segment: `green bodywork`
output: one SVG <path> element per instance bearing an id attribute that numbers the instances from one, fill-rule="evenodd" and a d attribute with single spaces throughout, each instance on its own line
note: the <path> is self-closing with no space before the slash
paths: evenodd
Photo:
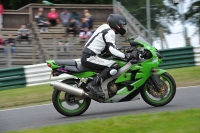
<path id="1" fill-rule="evenodd" d="M 56 69 L 60 67 L 60 66 L 56 64 L 54 60 L 47 60 L 46 63 L 51 65 L 52 70 L 53 69 Z"/>
<path id="2" fill-rule="evenodd" d="M 159 59 L 156 53 L 156 49 L 152 46 L 151 46 L 146 43 L 141 41 L 136 41 L 138 42 L 142 45 L 141 47 L 149 50 L 152 54 L 152 58 L 144 61 L 140 63 L 134 64 L 133 64 L 129 70 L 133 70 L 133 71 L 137 70 L 138 71 L 135 76 L 135 82 L 129 85 L 133 87 L 133 88 L 130 92 L 127 87 L 124 87 L 118 91 L 116 95 L 127 95 L 134 91 L 138 88 L 142 86 L 147 80 L 151 75 L 152 74 L 151 69 L 156 68 L 158 68 L 159 65 L 162 61 L 163 60 Z M 115 82 L 116 83 L 118 83 L 126 81 L 131 80 L 132 74 L 133 73 L 128 72 L 124 72 L 120 77 L 119 76 Z M 166 72 L 166 70 L 158 69 L 156 69 L 156 73 L 161 74 L 165 72 Z M 121 61 L 116 61 L 120 67 L 122 65 L 123 67 L 124 63 Z"/>
<path id="3" fill-rule="evenodd" d="M 148 80 L 152 73 L 151 69 L 155 69 L 158 70 L 155 72 L 161 75 L 167 71 L 160 69 L 156 69 L 159 65 L 162 61 L 157 55 L 156 52 L 157 51 L 156 48 L 155 48 L 147 43 L 147 42 L 135 39 L 137 40 L 134 40 L 142 45 L 138 46 L 140 48 L 146 49 L 151 52 L 152 56 L 152 58 L 148 59 L 132 65 L 128 70 L 123 72 L 115 81 L 115 83 L 119 83 L 127 81 L 134 81 L 128 86 L 132 86 L 132 89 L 127 90 L 129 89 L 126 87 L 124 87 L 119 90 L 118 91 L 116 95 L 127 95 L 134 91 L 140 87 Z M 87 72 L 83 72 L 74 74 L 72 75 L 75 76 L 78 78 L 85 78 L 93 76 L 97 75 L 96 74 L 96 72 L 92 72 L 91 71 Z M 115 59 L 111 59 L 114 61 L 121 67 L 125 66 L 127 63 L 126 61 Z M 60 67 L 56 65 L 53 60 L 50 60 L 46 62 L 50 64 L 51 64 L 52 69 L 53 69 Z M 133 75 L 134 74 L 134 80 L 132 79 Z M 134 73 L 135 71 L 137 73 Z"/>
<path id="4" fill-rule="evenodd" d="M 73 76 L 76 76 L 78 78 L 86 78 L 91 77 L 97 74 L 95 73 L 97 72 L 92 72 L 86 71 L 88 72 L 85 72 L 73 74 Z"/>

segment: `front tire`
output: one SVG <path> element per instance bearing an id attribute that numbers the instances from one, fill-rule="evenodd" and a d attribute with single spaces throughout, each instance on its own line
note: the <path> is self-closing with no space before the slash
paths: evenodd
<path id="1" fill-rule="evenodd" d="M 166 105 L 167 104 L 174 98 L 176 91 L 176 84 L 172 76 L 169 74 L 165 72 L 166 73 L 161 74 L 160 77 L 161 84 L 161 88 L 160 92 L 156 91 L 156 90 L 151 81 L 149 79 L 146 83 L 141 91 L 141 96 L 145 102 L 149 104 L 150 105 L 157 107 Z"/>
<path id="2" fill-rule="evenodd" d="M 59 113 L 65 116 L 77 116 L 82 114 L 87 110 L 90 105 L 91 101 L 91 99 L 87 98 L 82 99 L 76 102 L 71 102 L 67 100 L 69 98 L 74 96 L 67 93 L 63 92 L 59 90 L 54 89 L 52 96 L 52 101 L 55 108 Z M 61 82 L 72 85 L 77 85 L 77 84 L 79 81 L 80 80 L 72 79 L 68 79 Z"/>

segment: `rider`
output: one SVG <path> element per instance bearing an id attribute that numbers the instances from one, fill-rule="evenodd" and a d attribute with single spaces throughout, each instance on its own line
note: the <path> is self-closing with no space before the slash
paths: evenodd
<path id="1" fill-rule="evenodd" d="M 125 18 L 122 15 L 118 14 L 110 14 L 107 20 L 107 24 L 102 24 L 104 25 L 99 26 L 92 36 L 85 45 L 83 49 L 82 54 L 81 61 L 82 65 L 88 68 L 96 70 L 102 70 L 102 72 L 95 77 L 94 77 L 93 81 L 88 84 L 87 86 L 88 90 L 89 90 L 98 95 L 99 97 L 104 98 L 104 94 L 100 86 L 103 81 L 116 74 L 119 68 L 118 64 L 115 61 L 102 58 L 102 55 L 108 52 L 109 52 L 113 55 L 123 59 L 130 59 L 131 57 L 135 57 L 135 55 L 128 53 L 125 54 L 120 51 L 116 49 L 115 40 L 115 34 L 119 34 L 123 36 L 126 32 L 126 28 L 125 28 L 127 23 Z"/>

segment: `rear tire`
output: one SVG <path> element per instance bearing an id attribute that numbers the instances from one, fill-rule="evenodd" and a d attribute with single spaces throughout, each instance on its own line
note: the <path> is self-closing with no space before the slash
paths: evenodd
<path id="1" fill-rule="evenodd" d="M 87 98 L 85 98 L 81 100 L 80 100 L 76 103 L 71 103 L 71 104 L 65 100 L 67 99 L 65 98 L 67 93 L 63 92 L 59 90 L 54 89 L 52 96 L 52 101 L 55 108 L 59 113 L 65 116 L 77 116 L 82 114 L 87 110 L 90 105 L 91 101 L 91 99 Z M 61 81 L 67 84 L 75 85 L 76 84 L 80 81 L 79 80 L 73 79 L 68 79 L 63 81 Z M 65 93 L 63 99 L 61 93 Z M 73 108 L 74 106 L 78 106 L 77 108 Z M 71 96 L 73 96 L 72 94 Z M 67 106 L 69 107 L 66 107 Z M 71 109 L 72 108 L 74 109 Z"/>
<path id="2" fill-rule="evenodd" d="M 160 75 L 161 83 L 162 83 L 162 87 L 165 88 L 164 93 L 166 93 L 165 95 L 159 96 L 158 97 L 155 95 L 162 92 L 157 92 L 153 90 L 155 89 L 150 89 L 149 84 L 151 84 L 151 82 L 147 81 L 140 93 L 141 93 L 141 97 L 142 97 L 144 101 L 150 105 L 157 107 L 166 105 L 167 104 L 174 98 L 176 91 L 176 84 L 173 78 L 170 74 L 166 73 L 164 73 Z M 148 92 L 152 92 L 150 93 Z M 153 92 L 153 95 L 152 93 Z"/>

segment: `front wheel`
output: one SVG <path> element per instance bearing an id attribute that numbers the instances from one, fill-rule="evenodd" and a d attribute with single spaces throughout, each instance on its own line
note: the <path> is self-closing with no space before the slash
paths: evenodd
<path id="1" fill-rule="evenodd" d="M 145 102 L 149 104 L 150 105 L 157 107 L 166 105 L 167 104 L 174 98 L 176 91 L 176 84 L 172 76 L 166 72 L 160 75 L 160 90 L 158 90 L 156 89 L 151 81 L 152 80 L 148 80 L 144 86 L 144 87 L 141 91 L 141 96 Z"/>
<path id="2" fill-rule="evenodd" d="M 88 108 L 91 102 L 91 99 L 87 98 L 83 98 L 77 97 L 73 95 L 63 92 L 59 90 L 54 89 L 52 96 L 52 101 L 55 108 L 59 113 L 65 116 L 77 116 L 83 114 Z M 61 82 L 71 85 L 76 86 L 78 85 L 79 80 L 73 79 L 68 79 Z"/>

